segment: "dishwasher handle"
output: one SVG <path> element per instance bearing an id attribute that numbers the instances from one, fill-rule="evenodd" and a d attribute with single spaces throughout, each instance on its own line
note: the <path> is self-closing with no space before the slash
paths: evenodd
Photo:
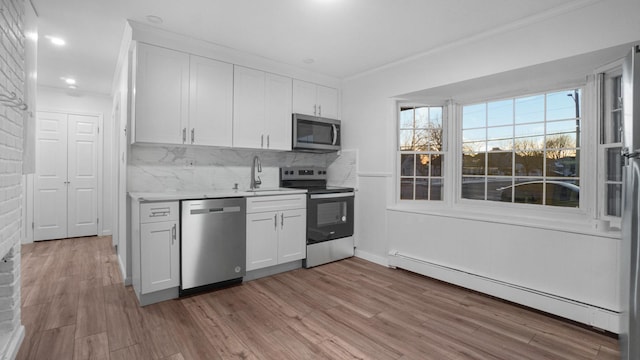
<path id="1" fill-rule="evenodd" d="M 209 208 L 195 209 L 191 209 L 190 212 L 191 215 L 202 214 L 211 214 L 232 213 L 236 213 L 241 211 L 241 207 L 239 206 L 231 206 L 227 207 L 215 207 Z"/>

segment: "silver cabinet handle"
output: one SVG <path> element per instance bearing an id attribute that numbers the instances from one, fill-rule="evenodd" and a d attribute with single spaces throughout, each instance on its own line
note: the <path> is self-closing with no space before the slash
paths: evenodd
<path id="1" fill-rule="evenodd" d="M 274 216 L 274 230 L 277 229 L 277 212 Z"/>
<path id="2" fill-rule="evenodd" d="M 195 130 L 193 127 L 191 130 L 191 144 L 194 144 L 195 139 L 195 135 L 194 134 Z"/>
<path id="3" fill-rule="evenodd" d="M 264 136 L 262 133 L 261 138 L 261 148 L 265 147 L 264 146 Z"/>
<path id="4" fill-rule="evenodd" d="M 316 113 L 317 107 L 317 105 L 314 105 L 314 112 L 313 110 L 314 114 L 314 115 L 318 114 Z"/>
<path id="5" fill-rule="evenodd" d="M 184 144 L 186 141 L 186 128 L 183 128 L 182 133 L 182 140 Z"/>
<path id="6" fill-rule="evenodd" d="M 318 105 L 318 116 L 321 116 L 321 105 Z"/>
<path id="7" fill-rule="evenodd" d="M 177 226 L 175 223 L 172 228 L 172 245 L 174 245 L 176 238 L 176 234 L 177 236 L 176 231 Z"/>
<path id="8" fill-rule="evenodd" d="M 267 135 L 267 148 L 270 148 L 270 135 Z"/>
<path id="9" fill-rule="evenodd" d="M 284 215 L 283 213 L 279 214 L 281 215 L 281 229 L 283 229 L 284 221 Z"/>

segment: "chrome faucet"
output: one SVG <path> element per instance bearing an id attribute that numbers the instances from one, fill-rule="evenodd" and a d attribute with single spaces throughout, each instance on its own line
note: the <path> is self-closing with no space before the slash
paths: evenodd
<path id="1" fill-rule="evenodd" d="M 256 165 L 258 173 L 262 172 L 261 163 L 259 158 L 256 154 L 253 159 L 252 164 L 251 173 L 250 190 L 254 190 L 258 188 L 261 184 L 261 180 L 259 176 L 256 178 L 255 171 L 256 173 Z"/>

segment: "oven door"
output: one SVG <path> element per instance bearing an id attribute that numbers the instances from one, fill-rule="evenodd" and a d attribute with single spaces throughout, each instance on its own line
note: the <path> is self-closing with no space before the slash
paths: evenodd
<path id="1" fill-rule="evenodd" d="M 353 234 L 354 224 L 353 218 L 354 214 L 354 192 L 342 192 L 335 193 L 309 194 L 307 209 L 307 245 L 354 235 Z"/>

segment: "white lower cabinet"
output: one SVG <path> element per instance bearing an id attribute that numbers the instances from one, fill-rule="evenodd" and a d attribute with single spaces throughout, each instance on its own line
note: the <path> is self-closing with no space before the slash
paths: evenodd
<path id="1" fill-rule="evenodd" d="M 145 305 L 177 297 L 180 284 L 180 239 L 179 204 L 176 200 L 172 202 L 142 203 L 132 202 L 132 227 L 133 231 L 132 254 L 132 280 L 135 292 L 141 305 Z"/>
<path id="2" fill-rule="evenodd" d="M 306 257 L 306 194 L 290 195 L 268 196 L 247 198 L 247 271 L 255 270 L 302 259 Z"/>

